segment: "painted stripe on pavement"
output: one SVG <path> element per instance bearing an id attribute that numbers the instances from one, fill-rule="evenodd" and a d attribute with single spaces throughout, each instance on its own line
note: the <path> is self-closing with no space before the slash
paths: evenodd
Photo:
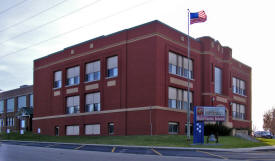
<path id="1" fill-rule="evenodd" d="M 162 154 L 156 150 L 152 148 L 151 150 L 155 153 L 160 156 L 162 156 Z"/>
<path id="2" fill-rule="evenodd" d="M 78 150 L 83 147 L 87 145 L 82 145 L 80 146 L 75 148 L 74 150 Z"/>
<path id="3" fill-rule="evenodd" d="M 225 159 L 227 160 L 228 158 L 218 155 L 204 151 L 197 150 L 197 152 L 205 153 L 206 154 L 220 158 Z"/>
<path id="4" fill-rule="evenodd" d="M 113 147 L 112 151 L 110 152 L 115 152 L 116 148 L 117 147 Z"/>

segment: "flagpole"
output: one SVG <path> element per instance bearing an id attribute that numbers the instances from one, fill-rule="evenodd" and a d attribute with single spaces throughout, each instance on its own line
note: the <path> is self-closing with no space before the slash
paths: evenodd
<path id="1" fill-rule="evenodd" d="M 190 55 L 190 42 L 189 33 L 190 17 L 190 11 L 188 8 L 188 85 L 187 83 L 188 87 L 188 93 L 187 97 L 188 101 L 187 104 L 188 102 L 187 115 L 187 139 L 188 141 L 192 140 L 190 138 L 190 93 L 189 95 L 190 91 L 190 87 L 189 87 L 191 75 L 189 67 Z"/>

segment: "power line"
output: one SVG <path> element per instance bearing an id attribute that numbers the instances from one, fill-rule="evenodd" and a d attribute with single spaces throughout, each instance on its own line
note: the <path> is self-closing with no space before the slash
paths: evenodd
<path id="1" fill-rule="evenodd" d="M 5 13 L 14 8 L 26 2 L 27 1 L 29 0 L 24 0 L 20 2 L 12 6 L 11 6 L 8 8 L 2 11 L 0 11 L 0 15 Z"/>
<path id="2" fill-rule="evenodd" d="M 0 32 L 0 33 L 4 31 L 9 30 L 9 29 L 14 27 L 20 24 L 25 23 L 25 22 L 30 20 L 40 15 L 45 12 L 58 6 L 67 1 L 69 0 L 64 0 L 46 9 L 39 12 L 38 13 L 26 18 L 23 20 L 11 25 L 7 26 L 6 27 L 1 29 Z"/>
<path id="3" fill-rule="evenodd" d="M 82 10 L 96 4 L 97 3 L 103 0 L 96 0 L 96 1 L 84 6 L 73 11 L 60 17 L 45 23 L 29 30 L 22 33 L 14 36 L 9 39 L 5 40 L 1 42 L 0 43 L 1 44 L 3 44 L 8 41 L 15 39 L 19 37 L 21 37 L 21 36 L 34 31 L 39 29 L 47 25 L 57 21 L 70 15 L 80 11 L 81 10 Z"/>
<path id="4" fill-rule="evenodd" d="M 44 43 L 49 41 L 63 36 L 76 31 L 91 25 L 99 22 L 110 18 L 120 14 L 136 8 L 146 4 L 154 0 L 149 0 L 144 2 L 143 2 L 139 4 L 132 6 L 123 10 L 117 12 L 113 14 L 107 16 L 103 18 L 95 20 L 95 21 L 90 22 L 85 25 L 78 27 L 66 32 L 60 34 L 52 37 L 48 39 L 44 40 L 41 41 L 33 44 L 26 47 L 13 52 L 11 52 L 5 55 L 1 56 L 0 57 L 1 58 L 7 57 L 8 56 L 13 55 L 17 53 L 33 47 Z"/>

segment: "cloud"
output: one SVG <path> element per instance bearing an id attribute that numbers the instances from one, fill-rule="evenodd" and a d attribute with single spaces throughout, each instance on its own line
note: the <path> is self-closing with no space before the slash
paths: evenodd
<path id="1" fill-rule="evenodd" d="M 0 71 L 4 71 L 8 69 L 8 66 L 4 65 L 0 65 Z"/>

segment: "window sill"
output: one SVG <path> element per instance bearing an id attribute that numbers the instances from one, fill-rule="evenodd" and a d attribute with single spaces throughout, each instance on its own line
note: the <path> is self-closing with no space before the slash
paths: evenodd
<path id="1" fill-rule="evenodd" d="M 66 115 L 71 115 L 80 114 L 80 112 L 76 112 L 78 113 L 66 113 Z"/>
<path id="2" fill-rule="evenodd" d="M 57 88 L 53 88 L 53 90 L 58 90 L 62 88 L 63 87 L 55 87 Z"/>
<path id="3" fill-rule="evenodd" d="M 65 88 L 77 86 L 81 85 L 78 83 L 79 84 L 67 85 L 66 84 Z"/>
<path id="4" fill-rule="evenodd" d="M 92 81 L 87 81 L 83 82 L 86 84 L 91 83 L 96 83 L 100 81 L 101 80 L 96 80 Z"/>
<path id="5" fill-rule="evenodd" d="M 105 77 L 105 79 L 109 79 L 116 78 L 119 76 L 114 76 L 110 77 Z"/>
<path id="6" fill-rule="evenodd" d="M 247 97 L 247 95 L 240 95 L 242 94 L 231 92 L 235 95 L 242 96 L 243 97 Z"/>
<path id="7" fill-rule="evenodd" d="M 232 118 L 232 120 L 237 121 L 248 122 L 252 122 L 249 120 L 242 119 L 236 118 Z"/>
<path id="8" fill-rule="evenodd" d="M 83 113 L 98 113 L 102 111 L 100 111 L 86 111 Z"/>
<path id="9" fill-rule="evenodd" d="M 194 78 L 190 78 L 182 76 L 177 74 L 169 73 L 170 75 L 180 77 L 178 78 L 183 78 L 187 80 L 190 79 L 188 80 L 194 81 L 195 79 Z"/>

